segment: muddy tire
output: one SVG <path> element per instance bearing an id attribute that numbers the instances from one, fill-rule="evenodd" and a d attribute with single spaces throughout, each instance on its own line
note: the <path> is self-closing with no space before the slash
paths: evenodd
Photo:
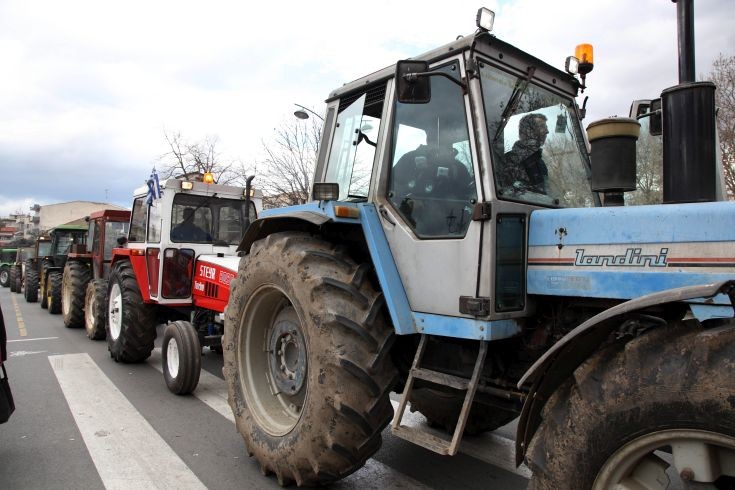
<path id="1" fill-rule="evenodd" d="M 107 305 L 107 297 L 108 281 L 104 279 L 97 279 L 89 282 L 85 291 L 84 312 L 84 324 L 87 335 L 91 340 L 102 340 L 106 339 L 105 320 Z"/>
<path id="2" fill-rule="evenodd" d="M 381 433 L 393 416 L 389 393 L 397 378 L 389 352 L 395 336 L 384 317 L 382 294 L 375 291 L 369 279 L 370 269 L 367 264 L 357 264 L 338 247 L 304 233 L 287 232 L 274 234 L 253 244 L 250 254 L 241 260 L 238 274 L 233 283 L 225 323 L 223 372 L 228 383 L 229 401 L 249 453 L 257 458 L 265 475 L 274 472 L 280 484 L 318 485 L 336 481 L 359 469 L 381 446 Z"/>
<path id="3" fill-rule="evenodd" d="M 64 323 L 67 328 L 80 328 L 84 326 L 85 317 L 84 313 L 86 289 L 88 284 L 92 278 L 92 273 L 90 267 L 84 263 L 76 260 L 71 260 L 66 263 L 63 274 L 62 285 L 62 296 L 61 300 L 62 308 L 62 312 Z"/>
<path id="4" fill-rule="evenodd" d="M 55 315 L 61 313 L 62 279 L 62 273 L 57 271 L 48 273 L 47 303 L 48 312 Z"/>
<path id="5" fill-rule="evenodd" d="M 39 287 L 39 281 L 38 274 L 37 270 L 33 267 L 27 267 L 26 270 L 24 297 L 28 303 L 32 303 L 38 301 Z"/>
<path id="6" fill-rule="evenodd" d="M 735 452 L 735 379 L 732 375 L 735 364 L 735 324 L 708 330 L 680 324 L 659 328 L 624 345 L 618 343 L 603 349 L 579 367 L 571 378 L 556 391 L 544 408 L 542 424 L 530 444 L 525 460 L 534 473 L 530 489 L 666 488 L 655 483 L 671 476 L 675 480 L 689 471 L 694 481 L 714 481 L 699 469 L 712 463 L 718 468 L 720 458 L 726 458 L 731 470 Z M 653 452 L 666 447 L 672 448 L 675 467 L 663 474 L 668 464 Z M 648 485 L 629 481 L 634 473 L 651 479 Z M 731 483 L 728 476 L 720 476 L 715 485 L 722 485 L 725 478 Z"/>
<path id="7" fill-rule="evenodd" d="M 421 412 L 427 419 L 429 425 L 440 429 L 453 435 L 464 400 L 465 392 L 452 392 L 448 389 L 444 390 L 426 387 L 412 389 L 410 399 L 412 412 Z M 487 406 L 474 402 L 465 428 L 465 434 L 475 435 L 494 430 L 507 424 L 519 416 L 517 412 Z"/>
<path id="8" fill-rule="evenodd" d="M 128 261 L 120 261 L 113 266 L 109 279 L 107 298 L 106 336 L 111 357 L 117 362 L 134 363 L 141 362 L 149 357 L 153 349 L 156 336 L 156 320 L 154 307 L 144 303 L 138 285 L 132 266 Z"/>
<path id="9" fill-rule="evenodd" d="M 9 287 L 10 283 L 10 267 L 7 265 L 3 265 L 5 266 L 0 267 L 0 286 L 5 287 Z"/>
<path id="10" fill-rule="evenodd" d="M 47 309 L 48 305 L 48 298 L 49 278 L 48 269 L 50 265 L 47 261 L 43 261 L 41 269 L 40 284 L 40 305 L 42 309 Z"/>
<path id="11" fill-rule="evenodd" d="M 167 325 L 163 333 L 162 352 L 162 363 L 164 378 L 168 389 L 173 393 L 179 395 L 186 395 L 194 391 L 199 381 L 201 369 L 201 359 L 202 351 L 197 331 L 188 321 L 176 321 Z"/>
<path id="12" fill-rule="evenodd" d="M 19 267 L 15 264 L 10 266 L 9 273 L 9 283 L 10 291 L 16 293 L 20 292 L 19 283 Z"/>

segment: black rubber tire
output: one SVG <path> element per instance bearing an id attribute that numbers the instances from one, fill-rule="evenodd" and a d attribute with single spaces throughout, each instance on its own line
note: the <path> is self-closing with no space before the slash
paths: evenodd
<path id="1" fill-rule="evenodd" d="M 65 265 L 63 274 L 62 285 L 62 311 L 64 324 L 68 328 L 80 328 L 84 326 L 85 318 L 85 311 L 84 313 L 86 289 L 88 284 L 92 278 L 92 272 L 90 268 L 86 263 L 76 260 L 69 260 Z"/>
<path id="2" fill-rule="evenodd" d="M 106 336 L 111 357 L 117 362 L 132 363 L 142 362 L 150 356 L 153 349 L 156 336 L 156 318 L 154 306 L 144 303 L 138 285 L 132 266 L 128 261 L 120 261 L 114 265 L 110 274 L 107 293 L 108 303 L 106 321 Z M 112 298 L 110 294 L 116 284 L 119 288 L 121 295 L 121 315 L 120 332 L 117 337 L 113 336 L 110 329 L 110 310 L 112 306 Z"/>
<path id="3" fill-rule="evenodd" d="M 187 395 L 194 391 L 200 379 L 202 351 L 197 331 L 189 321 L 176 321 L 168 324 L 164 330 L 162 345 L 162 365 L 165 382 L 169 390 L 176 395 Z M 169 365 L 169 346 L 171 342 L 175 343 L 178 359 L 178 372 L 172 374 Z"/>
<path id="4" fill-rule="evenodd" d="M 61 312 L 62 305 L 61 304 L 62 273 L 58 271 L 53 271 L 48 274 L 48 285 L 47 304 L 48 312 L 53 315 L 62 313 Z"/>
<path id="5" fill-rule="evenodd" d="M 38 273 L 34 266 L 27 266 L 26 269 L 24 296 L 27 302 L 30 303 L 37 302 L 39 293 L 39 280 Z"/>
<path id="6" fill-rule="evenodd" d="M 48 298 L 49 278 L 48 269 L 50 266 L 50 262 L 44 261 L 41 266 L 40 287 L 40 305 L 42 309 L 47 309 L 48 305 Z"/>
<path id="7" fill-rule="evenodd" d="M 598 352 L 579 367 L 571 378 L 551 396 L 543 411 L 543 421 L 531 442 L 525 462 L 534 471 L 529 489 L 589 489 L 608 458 L 618 449 L 637 437 L 667 429 L 698 429 L 735 436 L 735 378 L 731 375 L 735 354 L 735 324 L 704 330 L 690 323 L 662 327 L 624 344 L 616 343 Z"/>
<path id="8" fill-rule="evenodd" d="M 443 390 L 432 387 L 415 387 L 412 391 L 410 396 L 411 410 L 421 412 L 427 419 L 428 425 L 441 429 L 449 434 L 453 434 L 456 426 L 466 393 L 457 391 Z M 509 423 L 518 417 L 518 413 L 493 407 L 489 407 L 475 402 L 472 407 L 463 433 L 470 435 L 475 435 L 494 430 Z"/>
<path id="9" fill-rule="evenodd" d="M 92 340 L 102 340 L 106 339 L 105 321 L 107 306 L 107 297 L 108 281 L 105 279 L 97 279 L 89 282 L 85 291 L 84 312 L 84 324 L 87 336 Z"/>
<path id="10" fill-rule="evenodd" d="M 10 283 L 10 268 L 8 265 L 4 265 L 0 267 L 0 286 L 5 287 L 9 287 Z"/>
<path id="11" fill-rule="evenodd" d="M 16 264 L 10 265 L 9 274 L 9 283 L 10 291 L 16 293 L 20 292 L 19 283 L 19 268 Z"/>
<path id="12" fill-rule="evenodd" d="M 285 232 L 273 234 L 253 244 L 250 254 L 241 259 L 238 274 L 233 282 L 225 320 L 223 372 L 228 383 L 229 401 L 234 413 L 238 430 L 244 439 L 249 453 L 257 458 L 264 474 L 275 473 L 280 484 L 317 485 L 333 482 L 359 469 L 381 446 L 381 432 L 392 419 L 393 411 L 388 394 L 398 378 L 389 353 L 396 335 L 385 321 L 383 295 L 375 291 L 368 278 L 371 268 L 366 264 L 357 265 L 341 248 L 305 233 Z M 255 308 L 247 308 L 250 295 L 262 288 L 281 292 L 291 302 L 282 307 L 294 310 L 299 320 L 306 348 L 305 395 L 299 416 L 291 430 L 280 437 L 268 432 L 259 424 L 247 402 L 244 385 L 249 380 L 242 377 L 239 363 L 240 345 L 247 337 L 245 315 Z M 275 311 L 264 308 L 261 314 L 276 315 Z M 258 376 L 267 377 L 266 368 Z"/>

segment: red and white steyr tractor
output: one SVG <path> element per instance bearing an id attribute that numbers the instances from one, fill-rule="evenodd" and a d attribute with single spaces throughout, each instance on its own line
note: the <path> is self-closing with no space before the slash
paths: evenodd
<path id="1" fill-rule="evenodd" d="M 128 238 L 120 241 L 121 248 L 114 249 L 107 293 L 108 303 L 106 329 L 109 352 L 115 361 L 130 363 L 140 362 L 152 355 L 157 325 L 165 324 L 162 346 L 163 373 L 168 388 L 174 393 L 182 395 L 193 391 L 199 380 L 202 346 L 221 353 L 221 338 L 223 331 L 223 315 L 229 296 L 229 286 L 239 263 L 237 248 L 247 227 L 262 207 L 262 192 L 252 189 L 250 176 L 245 188 L 212 183 L 211 173 L 194 180 L 169 179 L 161 183 L 161 196 L 154 199 L 148 185 L 135 190 Z"/>

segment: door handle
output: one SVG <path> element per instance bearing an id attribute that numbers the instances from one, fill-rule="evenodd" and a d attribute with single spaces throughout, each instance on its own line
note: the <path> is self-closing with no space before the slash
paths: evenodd
<path id="1" fill-rule="evenodd" d="M 379 209 L 379 214 L 389 223 L 394 226 L 396 225 L 396 222 L 392 219 L 387 211 L 384 206 L 380 206 Z"/>

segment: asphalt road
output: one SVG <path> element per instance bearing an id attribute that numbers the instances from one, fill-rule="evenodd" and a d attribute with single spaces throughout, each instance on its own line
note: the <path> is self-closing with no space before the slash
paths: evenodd
<path id="1" fill-rule="evenodd" d="M 51 315 L 37 303 L 27 304 L 22 294 L 10 293 L 9 288 L 0 288 L 0 302 L 7 326 L 9 359 L 6 365 L 17 408 L 8 423 L 0 426 L 0 489 L 133 488 L 279 488 L 275 478 L 263 476 L 256 461 L 248 457 L 226 401 L 226 386 L 221 374 L 222 357 L 205 349 L 201 382 L 192 396 L 178 397 L 167 391 L 160 369 L 160 352 L 156 350 L 148 362 L 132 366 L 111 361 L 105 341 L 89 341 L 83 330 L 65 329 L 60 315 Z M 483 489 L 525 489 L 530 472 L 524 467 L 513 467 L 513 423 L 489 435 L 465 438 L 459 456 L 442 457 L 393 436 L 387 428 L 383 435 L 383 446 L 363 468 L 331 488 L 382 489 L 390 488 Z M 424 424 L 423 416 L 407 413 L 408 424 Z"/>

